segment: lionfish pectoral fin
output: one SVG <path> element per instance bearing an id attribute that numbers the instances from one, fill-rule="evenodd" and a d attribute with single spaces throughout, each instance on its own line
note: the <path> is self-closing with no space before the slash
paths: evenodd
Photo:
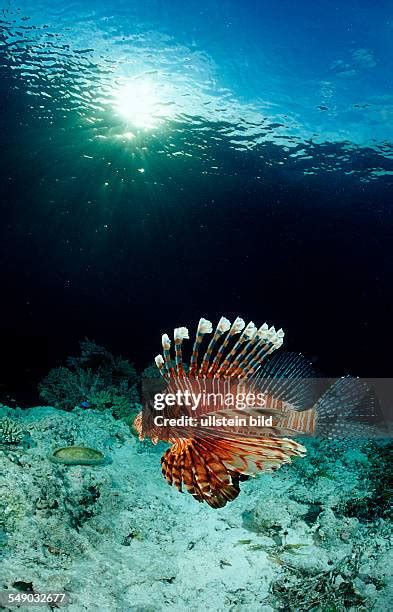
<path id="1" fill-rule="evenodd" d="M 214 508 L 222 507 L 237 497 L 240 491 L 239 482 L 245 480 L 261 471 L 272 471 L 277 469 L 282 465 L 290 462 L 292 456 L 304 456 L 306 452 L 305 448 L 292 440 L 284 438 L 248 439 L 221 439 L 204 437 L 193 439 L 183 439 L 176 442 L 162 457 L 162 472 L 167 481 L 181 492 L 184 487 L 198 502 L 205 502 Z"/>
<path id="2" fill-rule="evenodd" d="M 191 439 L 181 439 L 165 452 L 161 460 L 162 466 L 162 472 L 169 484 L 174 485 L 180 492 L 185 488 L 198 502 L 205 502 L 215 509 L 225 506 L 227 502 L 236 498 L 240 491 L 238 474 L 232 474 L 213 450 L 205 447 L 200 441 Z"/>
<path id="3" fill-rule="evenodd" d="M 240 476 L 255 476 L 260 472 L 273 471 L 285 464 L 291 462 L 291 458 L 296 456 L 303 457 L 306 453 L 306 448 L 291 439 L 285 438 L 271 438 L 257 438 L 225 439 L 214 441 L 214 447 L 221 460 L 226 467 Z M 204 444 L 208 445 L 210 443 L 207 439 Z"/>

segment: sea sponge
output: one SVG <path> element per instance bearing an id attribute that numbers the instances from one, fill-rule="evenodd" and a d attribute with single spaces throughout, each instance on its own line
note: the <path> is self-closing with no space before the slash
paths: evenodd
<path id="1" fill-rule="evenodd" d="M 49 459 L 53 462 L 68 465 L 92 465 L 92 466 L 105 464 L 109 462 L 109 458 L 105 457 L 104 454 L 97 450 L 89 447 L 77 446 L 70 446 L 56 449 L 49 455 Z"/>

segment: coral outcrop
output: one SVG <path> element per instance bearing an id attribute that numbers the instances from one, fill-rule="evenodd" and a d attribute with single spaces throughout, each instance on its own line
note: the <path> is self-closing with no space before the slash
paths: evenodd
<path id="1" fill-rule="evenodd" d="M 103 347 L 87 339 L 80 343 L 80 355 L 76 357 L 68 357 L 67 362 L 67 367 L 62 366 L 51 370 L 39 385 L 40 398 L 50 405 L 69 411 L 78 406 L 88 407 L 101 410 L 111 408 L 116 418 L 121 418 L 127 414 L 131 403 L 139 402 L 138 381 L 137 372 L 129 361 L 121 357 L 113 355 Z"/>

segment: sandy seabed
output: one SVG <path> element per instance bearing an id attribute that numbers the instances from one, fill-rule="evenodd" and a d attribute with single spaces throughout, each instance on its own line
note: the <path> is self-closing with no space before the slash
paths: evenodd
<path id="1" fill-rule="evenodd" d="M 0 419 L 7 416 L 27 433 L 28 443 L 0 444 L 0 591 L 66 592 L 68 598 L 67 611 L 118 611 L 201 610 L 260 611 L 283 610 L 393 610 L 392 588 L 389 573 L 393 565 L 391 524 L 387 515 L 388 441 L 306 441 L 308 455 L 277 471 L 243 483 L 239 498 L 217 511 L 168 486 L 161 476 L 160 457 L 166 446 L 137 441 L 125 424 L 114 419 L 110 412 L 76 409 L 70 413 L 44 406 L 23 410 L 0 407 Z M 57 464 L 47 458 L 55 448 L 78 444 L 95 448 L 110 458 L 110 463 L 94 466 Z M 34 605 L 22 609 L 38 610 Z"/>

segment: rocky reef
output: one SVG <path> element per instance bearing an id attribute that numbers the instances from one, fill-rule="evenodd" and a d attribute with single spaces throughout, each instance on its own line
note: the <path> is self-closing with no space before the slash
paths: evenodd
<path id="1" fill-rule="evenodd" d="M 392 566 L 388 484 L 389 479 L 388 442 L 352 441 L 308 441 L 308 456 L 278 470 L 242 484 L 241 496 L 221 510 L 214 510 L 167 486 L 160 473 L 160 456 L 165 447 L 138 442 L 124 421 L 114 418 L 109 410 L 76 409 L 68 412 L 50 407 L 39 407 L 26 410 L 1 407 L 0 414 L 6 433 L 0 441 L 0 546 L 1 563 L 0 590 L 68 593 L 70 611 L 228 610 L 234 611 L 309 610 L 393 610 L 392 594 L 388 573 Z M 58 448 L 86 446 L 111 461 L 88 465 L 55 463 L 48 457 Z"/>

